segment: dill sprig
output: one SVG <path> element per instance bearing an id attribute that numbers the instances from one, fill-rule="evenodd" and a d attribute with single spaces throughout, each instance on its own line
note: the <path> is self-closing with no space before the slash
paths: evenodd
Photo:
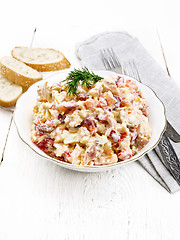
<path id="1" fill-rule="evenodd" d="M 92 87 L 94 84 L 102 79 L 103 78 L 99 76 L 94 74 L 94 73 L 89 71 L 85 66 L 82 70 L 78 69 L 74 69 L 74 70 L 70 72 L 68 76 L 64 81 L 66 81 L 68 93 L 68 95 L 76 95 L 78 94 L 77 90 L 79 85 L 83 86 L 85 85 L 88 89 Z"/>

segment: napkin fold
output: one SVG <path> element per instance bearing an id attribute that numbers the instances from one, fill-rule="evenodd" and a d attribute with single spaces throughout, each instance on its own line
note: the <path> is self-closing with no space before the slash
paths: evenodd
<path id="1" fill-rule="evenodd" d="M 180 115 L 179 111 L 180 97 L 180 90 L 174 80 L 168 76 L 166 71 L 164 71 L 161 67 L 152 57 L 143 46 L 138 39 L 132 36 L 125 32 L 106 32 L 94 36 L 76 45 L 76 55 L 80 62 L 81 66 L 85 66 L 93 70 L 99 70 L 105 69 L 104 65 L 101 58 L 100 50 L 106 48 L 113 48 L 114 51 L 118 58 L 121 63 L 125 63 L 133 59 L 135 60 L 142 82 L 152 88 L 163 102 L 166 108 L 166 115 L 168 120 L 175 129 L 180 133 Z M 148 173 L 168 191 L 171 193 L 177 192 L 180 188 L 180 187 L 166 168 L 160 160 L 161 156 L 159 152 L 158 156 L 153 150 L 143 157 L 138 161 Z M 171 142 L 178 156 L 180 156 L 180 143 Z"/>

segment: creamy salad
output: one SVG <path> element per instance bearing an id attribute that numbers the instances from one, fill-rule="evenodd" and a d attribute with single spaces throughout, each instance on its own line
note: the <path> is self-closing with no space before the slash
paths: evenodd
<path id="1" fill-rule="evenodd" d="M 33 121 L 31 135 L 32 142 L 36 144 L 39 148 L 50 156 L 64 162 L 79 165 L 104 165 L 111 164 L 126 160 L 130 158 L 146 145 L 151 137 L 151 128 L 148 121 L 148 116 L 146 100 L 142 95 L 135 81 L 131 80 L 126 80 L 122 77 L 117 77 L 109 76 L 99 81 L 89 88 L 78 85 L 78 95 L 68 94 L 66 84 L 58 83 L 51 86 L 45 85 L 39 87 L 38 94 L 37 103 L 33 110 Z"/>

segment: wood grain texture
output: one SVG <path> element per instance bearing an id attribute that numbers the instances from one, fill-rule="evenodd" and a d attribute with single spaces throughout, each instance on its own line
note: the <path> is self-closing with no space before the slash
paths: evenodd
<path id="1" fill-rule="evenodd" d="M 168 31 L 168 33 L 165 27 L 166 26 L 161 26 L 160 37 L 161 35 L 163 47 L 165 50 L 165 55 L 168 67 L 171 77 L 175 80 L 179 87 L 180 87 L 179 73 L 180 55 L 180 44 L 179 46 L 180 38 L 180 31 L 178 26 L 176 25 L 178 24 L 174 24 Z"/>
<path id="2" fill-rule="evenodd" d="M 10 111 L 5 110 L 1 108 L 0 109 L 0 162 L 2 161 L 4 150 L 5 152 L 5 148 L 8 132 L 11 124 L 12 118 L 12 112 Z"/>

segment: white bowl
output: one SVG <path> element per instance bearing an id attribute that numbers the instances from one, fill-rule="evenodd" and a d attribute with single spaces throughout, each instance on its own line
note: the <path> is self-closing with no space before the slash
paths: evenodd
<path id="1" fill-rule="evenodd" d="M 138 86 L 146 100 L 149 106 L 148 110 L 149 122 L 152 128 L 152 136 L 150 140 L 146 146 L 142 149 L 134 156 L 127 160 L 119 162 L 114 164 L 99 166 L 83 166 L 75 165 L 59 161 L 49 156 L 41 150 L 32 142 L 30 138 L 32 122 L 33 108 L 36 103 L 37 95 L 37 90 L 38 86 L 44 84 L 46 81 L 50 85 L 65 79 L 69 73 L 61 73 L 55 74 L 49 77 L 34 84 L 18 99 L 14 115 L 14 118 L 18 133 L 21 139 L 33 150 L 38 154 L 43 157 L 63 167 L 73 170 L 87 172 L 93 172 L 106 171 L 128 163 L 130 163 L 140 158 L 145 154 L 154 148 L 158 143 L 166 127 L 165 108 L 163 104 L 152 89 L 134 79 L 134 78 L 124 75 L 108 71 L 92 71 L 96 74 L 100 76 L 105 77 L 108 75 L 112 75 L 116 77 L 121 76 L 127 79 L 132 79 L 136 81 Z"/>

